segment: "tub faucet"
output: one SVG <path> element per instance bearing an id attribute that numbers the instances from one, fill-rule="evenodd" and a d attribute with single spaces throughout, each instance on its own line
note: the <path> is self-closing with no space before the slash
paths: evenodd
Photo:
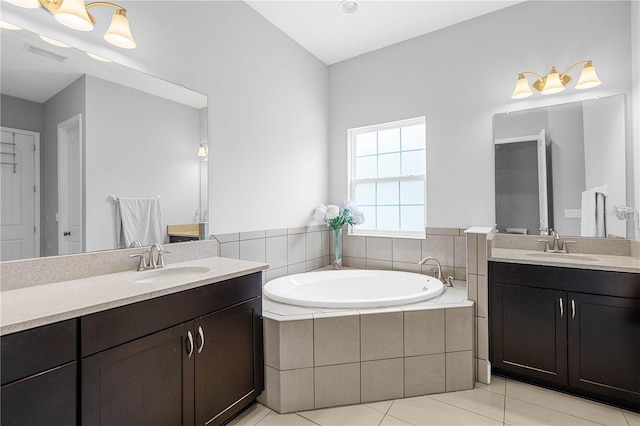
<path id="1" fill-rule="evenodd" d="M 425 257 L 419 262 L 418 263 L 419 265 L 423 265 L 427 263 L 428 261 L 433 260 L 435 263 L 437 267 L 437 273 L 436 278 L 440 280 L 445 286 L 451 287 L 453 286 L 452 282 L 453 278 L 452 277 L 448 277 L 448 279 L 445 279 L 442 273 L 442 270 L 440 262 L 434 257 Z"/>

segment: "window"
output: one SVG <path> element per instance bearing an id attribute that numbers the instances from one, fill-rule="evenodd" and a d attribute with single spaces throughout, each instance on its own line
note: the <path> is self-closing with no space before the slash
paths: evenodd
<path id="1" fill-rule="evenodd" d="M 350 167 L 349 176 L 349 198 L 356 203 L 365 216 L 365 222 L 355 228 L 352 232 L 357 235 L 377 235 L 425 238 L 426 162 L 426 134 L 425 117 L 412 119 L 348 130 Z"/>

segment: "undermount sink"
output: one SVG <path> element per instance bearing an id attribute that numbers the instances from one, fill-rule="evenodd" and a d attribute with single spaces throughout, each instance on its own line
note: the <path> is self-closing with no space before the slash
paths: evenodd
<path id="1" fill-rule="evenodd" d="M 528 256 L 546 259 L 561 260 L 566 260 L 587 261 L 592 262 L 599 261 L 600 259 L 583 255 L 575 254 L 559 253 L 555 253 L 546 252 L 542 253 L 528 253 Z"/>
<path id="2" fill-rule="evenodd" d="M 187 278 L 197 278 L 198 276 L 209 272 L 210 268 L 206 267 L 188 266 L 183 267 L 163 268 L 140 272 L 135 274 L 131 280 L 135 283 L 152 283 L 161 281 L 182 279 Z"/>

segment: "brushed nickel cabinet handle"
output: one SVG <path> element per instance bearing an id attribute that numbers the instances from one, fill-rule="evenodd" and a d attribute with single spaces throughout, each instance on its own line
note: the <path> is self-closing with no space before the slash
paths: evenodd
<path id="1" fill-rule="evenodd" d="M 572 312 L 571 318 L 574 319 L 575 317 L 575 302 L 572 298 L 571 302 L 571 306 Z"/>
<path id="2" fill-rule="evenodd" d="M 563 299 L 562 297 L 560 298 L 559 299 L 560 314 L 560 318 L 563 318 Z"/>
<path id="3" fill-rule="evenodd" d="M 198 333 L 200 341 L 200 344 L 198 348 L 198 353 L 201 353 L 204 347 L 205 343 L 205 339 L 203 330 L 201 326 L 199 326 L 198 329 Z"/>
<path id="4" fill-rule="evenodd" d="M 187 333 L 187 354 L 189 359 L 192 356 L 194 348 L 193 340 L 193 336 L 190 330 Z"/>

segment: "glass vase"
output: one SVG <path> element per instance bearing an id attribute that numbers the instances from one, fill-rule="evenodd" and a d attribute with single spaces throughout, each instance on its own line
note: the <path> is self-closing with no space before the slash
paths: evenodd
<path id="1" fill-rule="evenodd" d="M 332 233 L 333 235 L 333 262 L 332 262 L 334 270 L 338 270 L 342 268 L 342 228 L 338 229 L 334 229 Z"/>

